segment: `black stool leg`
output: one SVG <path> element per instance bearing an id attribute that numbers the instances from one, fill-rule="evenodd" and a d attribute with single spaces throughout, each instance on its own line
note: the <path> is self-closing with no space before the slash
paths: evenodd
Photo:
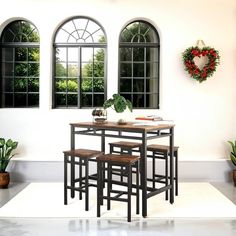
<path id="1" fill-rule="evenodd" d="M 168 169 L 168 153 L 165 152 L 164 154 L 165 166 L 165 185 L 168 186 L 169 179 L 168 174 L 169 176 Z M 165 193 L 165 199 L 168 200 L 168 190 L 166 190 Z"/>
<path id="2" fill-rule="evenodd" d="M 132 185 L 132 169 L 131 165 L 128 165 L 127 169 L 128 167 L 128 200 L 127 198 L 128 202 L 127 217 L 128 222 L 131 222 L 131 201 Z"/>
<path id="3" fill-rule="evenodd" d="M 82 164 L 83 166 L 82 158 L 79 158 L 79 186 L 81 189 L 82 185 Z M 79 199 L 82 200 L 82 193 L 80 190 L 79 195 Z"/>
<path id="4" fill-rule="evenodd" d="M 89 166 L 88 159 L 86 159 L 85 161 L 84 159 L 85 169 L 85 210 L 88 211 L 89 209 L 89 185 L 88 187 L 89 183 L 88 177 L 89 173 L 88 175 L 89 171 Z"/>
<path id="5" fill-rule="evenodd" d="M 175 195 L 178 196 L 178 151 L 175 151 L 174 155 L 175 159 Z"/>
<path id="6" fill-rule="evenodd" d="M 103 196 L 102 197 L 103 189 L 102 177 L 103 173 L 103 163 L 99 161 L 97 163 L 97 217 L 100 217 L 101 214 L 100 209 L 101 204 Z"/>
<path id="7" fill-rule="evenodd" d="M 136 214 L 139 214 L 139 160 L 136 164 Z"/>
<path id="8" fill-rule="evenodd" d="M 155 172 L 156 174 L 155 170 L 156 166 L 155 168 L 155 153 L 153 150 L 152 164 L 152 181 L 153 179 L 152 183 L 152 187 L 155 188 Z"/>
<path id="9" fill-rule="evenodd" d="M 107 176 L 107 210 L 110 210 L 111 203 L 110 199 L 111 185 L 112 176 L 111 171 L 112 165 L 108 163 Z"/>
<path id="10" fill-rule="evenodd" d="M 75 196 L 75 189 L 74 191 L 75 183 L 74 181 L 75 177 L 75 157 L 73 156 L 69 157 L 71 158 L 71 181 L 70 179 L 71 183 L 71 198 L 74 198 Z"/>
<path id="11" fill-rule="evenodd" d="M 67 156 L 68 155 L 64 154 L 64 205 L 67 205 Z"/>

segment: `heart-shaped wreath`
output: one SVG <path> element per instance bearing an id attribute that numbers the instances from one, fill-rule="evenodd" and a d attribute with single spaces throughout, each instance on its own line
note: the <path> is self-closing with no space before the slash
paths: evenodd
<path id="1" fill-rule="evenodd" d="M 219 65 L 220 61 L 220 57 L 218 51 L 213 48 L 209 47 L 206 47 L 200 48 L 196 46 L 194 47 L 190 47 L 185 50 L 182 55 L 185 68 L 185 70 L 189 73 L 191 77 L 200 82 L 201 82 L 205 81 L 208 77 L 212 76 L 216 69 L 217 65 Z M 201 70 L 197 64 L 196 66 L 195 59 L 197 58 L 201 58 L 204 57 L 207 59 L 202 69 Z"/>

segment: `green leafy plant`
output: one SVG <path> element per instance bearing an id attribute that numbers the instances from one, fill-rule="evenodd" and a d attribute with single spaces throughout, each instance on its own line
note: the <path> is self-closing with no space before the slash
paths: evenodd
<path id="1" fill-rule="evenodd" d="M 7 142 L 4 138 L 0 138 L 0 173 L 2 173 L 6 172 L 6 169 L 11 159 L 15 154 L 12 154 L 12 151 L 17 148 L 18 144 L 18 142 L 13 141 L 10 139 L 7 140 Z"/>
<path id="2" fill-rule="evenodd" d="M 113 94 L 113 98 L 111 98 L 105 101 L 103 105 L 104 109 L 106 109 L 110 107 L 114 109 L 117 113 L 121 113 L 125 111 L 127 107 L 132 113 L 132 103 L 127 99 L 126 99 L 122 96 L 118 94 Z"/>
<path id="3" fill-rule="evenodd" d="M 234 165 L 235 167 L 236 165 L 236 139 L 234 142 L 230 141 L 227 142 L 231 145 L 231 149 L 232 148 L 230 155 L 230 158 L 232 162 Z"/>

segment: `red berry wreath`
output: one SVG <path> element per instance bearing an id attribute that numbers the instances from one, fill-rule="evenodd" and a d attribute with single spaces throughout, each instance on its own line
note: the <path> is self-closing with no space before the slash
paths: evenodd
<path id="1" fill-rule="evenodd" d="M 189 73 L 191 77 L 200 82 L 201 82 L 205 81 L 208 77 L 212 76 L 216 69 L 217 65 L 219 65 L 220 61 L 220 57 L 218 51 L 213 48 L 209 47 L 204 47 L 200 49 L 200 48 L 196 46 L 197 47 L 192 47 L 188 48 L 184 51 L 182 55 L 185 68 L 185 70 Z M 202 69 L 199 68 L 194 61 L 195 56 L 200 58 L 203 57 L 207 57 L 207 62 L 203 67 Z"/>

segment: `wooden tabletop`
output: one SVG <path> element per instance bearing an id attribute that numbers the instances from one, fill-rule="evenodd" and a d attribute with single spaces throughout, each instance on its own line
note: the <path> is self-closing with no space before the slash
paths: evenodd
<path id="1" fill-rule="evenodd" d="M 147 122 L 128 122 L 125 124 L 123 124 L 121 125 L 116 122 L 97 123 L 91 122 L 85 122 L 71 123 L 70 125 L 74 127 L 89 128 L 111 129 L 118 130 L 129 131 L 127 130 L 134 131 L 144 131 L 144 130 L 148 131 L 162 129 L 168 129 L 174 127 L 174 124 L 164 124 L 164 122 L 163 121 L 159 122 L 160 121 L 155 122 L 149 121 Z"/>

